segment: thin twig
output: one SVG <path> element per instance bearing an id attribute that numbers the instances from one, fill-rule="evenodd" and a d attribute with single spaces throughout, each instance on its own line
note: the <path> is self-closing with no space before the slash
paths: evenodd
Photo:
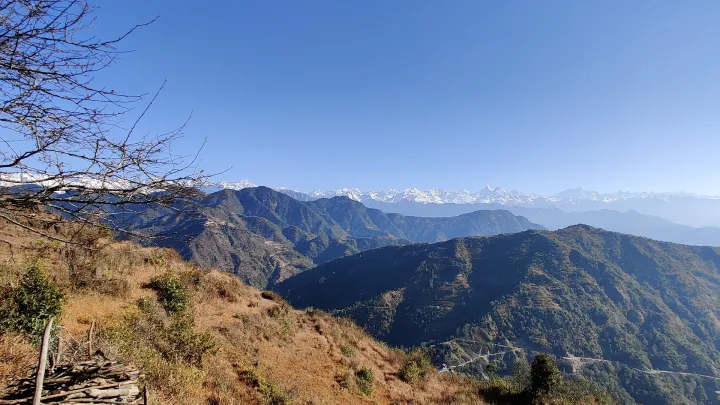
<path id="1" fill-rule="evenodd" d="M 93 337 L 95 326 L 95 321 L 93 318 L 93 320 L 90 327 L 89 333 L 88 352 L 88 357 L 92 357 L 93 353 Z"/>

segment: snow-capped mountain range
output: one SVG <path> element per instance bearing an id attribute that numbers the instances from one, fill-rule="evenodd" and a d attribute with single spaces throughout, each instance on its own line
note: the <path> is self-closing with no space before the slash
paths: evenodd
<path id="1" fill-rule="evenodd" d="M 570 204 L 577 202 L 615 203 L 631 199 L 642 199 L 667 200 L 686 197 L 708 199 L 720 199 L 720 197 L 701 196 L 684 192 L 664 193 L 636 192 L 628 192 L 622 191 L 611 193 L 601 193 L 579 187 L 566 190 L 547 196 L 535 194 L 527 194 L 513 190 L 507 190 L 501 187 L 492 187 L 488 185 L 476 192 L 467 190 L 451 191 L 440 189 L 421 190 L 413 187 L 402 190 L 394 189 L 375 191 L 364 191 L 357 188 L 344 188 L 336 190 L 316 190 L 308 193 L 304 193 L 284 187 L 278 187 L 274 189 L 295 194 L 302 194 L 310 199 L 328 198 L 338 196 L 345 196 L 357 201 L 374 201 L 386 203 L 410 202 L 428 204 L 489 204 L 551 207 L 560 204 Z M 218 188 L 233 189 L 239 189 L 257 186 L 246 179 L 238 182 L 221 182 L 217 183 Z"/>

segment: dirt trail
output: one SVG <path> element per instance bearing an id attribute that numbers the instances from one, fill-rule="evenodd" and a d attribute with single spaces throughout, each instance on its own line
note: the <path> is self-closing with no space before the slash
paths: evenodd
<path id="1" fill-rule="evenodd" d="M 671 374 L 689 376 L 712 379 L 720 382 L 720 377 L 713 376 L 695 373 L 670 371 L 666 370 L 650 369 L 641 369 L 629 366 L 623 363 L 599 358 L 591 358 L 575 356 L 569 353 L 568 356 L 561 357 L 562 359 L 567 360 L 572 364 L 573 372 L 577 373 L 581 371 L 583 366 L 587 364 L 598 362 L 617 363 L 622 364 L 637 372 L 653 375 L 660 374 Z"/>
<path id="2" fill-rule="evenodd" d="M 485 342 L 476 341 L 467 339 L 458 338 L 439 343 L 436 345 L 450 345 L 456 342 L 462 342 L 475 343 L 490 346 L 501 347 L 509 349 L 500 352 L 481 354 L 474 357 L 464 362 L 451 366 L 443 365 L 439 372 L 442 373 L 450 371 L 450 373 L 454 369 L 462 367 L 479 360 L 483 359 L 487 359 L 494 356 L 502 355 L 513 352 L 524 351 L 524 349 L 517 347 Z M 435 344 L 430 347 L 436 346 Z"/>
<path id="3" fill-rule="evenodd" d="M 720 381 L 720 377 L 696 373 L 674 371 L 654 369 L 641 369 L 629 366 L 623 363 L 608 360 L 600 358 L 592 358 L 576 356 L 569 354 L 561 358 L 570 362 L 573 373 L 579 373 L 585 365 L 592 363 L 598 362 L 617 363 L 625 365 L 634 371 L 650 375 L 671 374 L 711 379 Z M 440 371 L 441 373 L 451 371 L 454 369 L 462 367 L 479 360 L 499 355 L 503 355 L 511 352 L 524 351 L 524 349 L 514 346 L 477 341 L 468 339 L 457 338 L 444 342 L 438 343 L 431 346 L 442 345 L 450 345 L 457 342 L 475 343 L 485 345 L 505 348 L 510 349 L 501 352 L 481 354 L 459 364 L 449 366 L 444 364 Z"/>

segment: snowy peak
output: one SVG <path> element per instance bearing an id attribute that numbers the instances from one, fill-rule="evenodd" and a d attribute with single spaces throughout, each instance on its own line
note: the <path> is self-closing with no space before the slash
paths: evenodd
<path id="1" fill-rule="evenodd" d="M 240 189 L 257 187 L 257 185 L 247 180 L 239 180 L 241 181 L 231 182 L 221 181 L 215 184 L 223 189 L 242 190 Z"/>
<path id="2" fill-rule="evenodd" d="M 598 192 L 591 190 L 586 190 L 580 186 L 575 188 L 569 189 L 555 194 L 553 197 L 562 200 L 599 200 L 600 195 Z"/>
<path id="3" fill-rule="evenodd" d="M 344 196 L 359 202 L 374 201 L 389 203 L 410 202 L 426 204 L 494 204 L 512 206 L 545 207 L 556 207 L 560 204 L 575 206 L 586 203 L 601 204 L 620 202 L 632 199 L 649 199 L 666 200 L 674 198 L 715 198 L 711 197 L 702 197 L 687 193 L 663 193 L 629 192 L 621 191 L 610 193 L 603 193 L 578 187 L 569 189 L 547 196 L 535 194 L 527 194 L 513 190 L 509 191 L 501 187 L 494 187 L 487 185 L 474 192 L 469 190 L 449 191 L 442 189 L 422 190 L 416 187 L 412 187 L 402 190 L 394 189 L 366 191 L 356 188 L 344 188 L 336 190 L 316 190 L 309 193 L 303 193 L 286 187 L 275 187 L 274 189 L 293 196 L 302 195 L 303 199 L 309 199 L 330 198 L 338 196 Z M 237 190 L 257 186 L 248 180 L 234 182 L 221 181 L 213 184 L 220 189 L 232 189 Z"/>

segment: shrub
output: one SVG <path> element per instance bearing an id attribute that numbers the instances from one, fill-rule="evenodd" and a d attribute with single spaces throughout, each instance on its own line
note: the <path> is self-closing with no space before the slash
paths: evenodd
<path id="1" fill-rule="evenodd" d="M 160 302 L 168 313 L 177 313 L 186 311 L 190 302 L 190 293 L 181 281 L 177 278 L 170 274 L 165 274 L 165 275 L 154 277 L 150 282 L 148 286 L 153 289 L 158 293 Z"/>
<path id="2" fill-rule="evenodd" d="M 343 356 L 348 357 L 352 357 L 354 353 L 354 349 L 352 346 L 346 345 L 341 345 L 340 348 L 340 350 Z"/>
<path id="3" fill-rule="evenodd" d="M 74 288 L 90 288 L 94 283 L 97 272 L 97 267 L 91 250 L 85 249 L 81 247 L 66 247 L 63 251 L 63 258 L 68 270 L 69 280 Z"/>
<path id="4" fill-rule="evenodd" d="M 425 378 L 432 367 L 429 357 L 427 354 L 421 351 L 416 351 L 406 357 L 405 361 L 400 371 L 400 378 L 407 383 L 414 384 L 419 382 Z"/>
<path id="5" fill-rule="evenodd" d="M 532 363 L 530 372 L 531 380 L 531 389 L 534 395 L 537 395 L 549 392 L 559 384 L 561 380 L 561 376 L 555 361 L 550 355 L 543 353 L 539 353 L 535 357 Z"/>
<path id="6" fill-rule="evenodd" d="M 374 377 L 372 371 L 372 370 L 366 368 L 362 368 L 356 372 L 357 385 L 360 391 L 368 396 L 372 394 L 373 385 L 374 381 Z"/>
<path id="7" fill-rule="evenodd" d="M 290 312 L 290 306 L 286 303 L 282 303 L 281 305 L 270 307 L 267 311 L 269 316 L 273 318 L 278 318 L 283 317 L 289 314 Z"/>
<path id="8" fill-rule="evenodd" d="M 261 297 L 265 299 L 281 303 L 282 302 L 284 302 L 284 299 L 274 292 L 269 290 L 266 290 L 261 292 Z"/>
<path id="9" fill-rule="evenodd" d="M 276 385 L 260 376 L 254 371 L 254 370 L 247 369 L 239 371 L 239 375 L 240 379 L 251 385 L 257 392 L 264 396 L 268 405 L 288 405 L 292 404 L 292 396 L 282 390 Z"/>
<path id="10" fill-rule="evenodd" d="M 24 332 L 30 335 L 33 341 L 38 342 L 41 338 L 47 321 L 51 318 L 57 318 L 61 314 L 64 295 L 54 283 L 46 277 L 44 273 L 37 264 L 30 267 L 23 276 L 18 286 L 7 292 L 0 304 L 0 331 L 7 332 Z"/>
<path id="11" fill-rule="evenodd" d="M 526 398 L 523 398 L 522 392 L 513 392 L 511 383 L 503 379 L 495 378 L 490 380 L 481 382 L 479 391 L 482 397 L 487 401 L 491 403 L 527 403 Z"/>
<path id="12" fill-rule="evenodd" d="M 149 265 L 156 266 L 161 266 L 165 264 L 165 260 L 163 256 L 161 254 L 155 253 L 153 255 L 144 258 L 144 263 Z"/>
<path id="13" fill-rule="evenodd" d="M 203 358 L 207 354 L 214 354 L 218 351 L 215 341 L 212 336 L 206 333 L 198 333 L 193 330 L 194 324 L 189 316 L 181 315 L 176 315 L 167 329 L 165 334 L 169 343 L 173 350 L 169 354 L 170 359 L 178 361 L 178 360 L 197 367 L 201 367 Z"/>
<path id="14" fill-rule="evenodd" d="M 321 316 L 326 313 L 323 310 L 312 307 L 307 307 L 305 310 L 306 314 L 314 318 L 320 316 Z"/>
<path id="15" fill-rule="evenodd" d="M 129 296 L 131 288 L 131 285 L 129 281 L 125 279 L 108 279 L 101 282 L 95 283 L 94 288 L 99 293 L 115 297 L 125 298 Z"/>
<path id="16" fill-rule="evenodd" d="M 217 346 L 214 338 L 209 333 L 199 333 L 194 331 L 194 323 L 189 313 L 175 313 L 168 322 L 162 308 L 155 301 L 142 297 L 137 303 L 137 310 L 129 310 L 120 321 L 111 323 L 104 328 L 101 333 L 105 340 L 125 354 L 136 360 L 143 362 L 158 356 L 171 363 L 181 363 L 197 367 L 201 366 L 205 355 L 217 353 Z"/>
<path id="17" fill-rule="evenodd" d="M 336 374 L 334 378 L 339 387 L 344 390 L 350 389 L 351 385 L 351 382 L 349 378 L 348 373 L 338 373 L 340 374 Z"/>

